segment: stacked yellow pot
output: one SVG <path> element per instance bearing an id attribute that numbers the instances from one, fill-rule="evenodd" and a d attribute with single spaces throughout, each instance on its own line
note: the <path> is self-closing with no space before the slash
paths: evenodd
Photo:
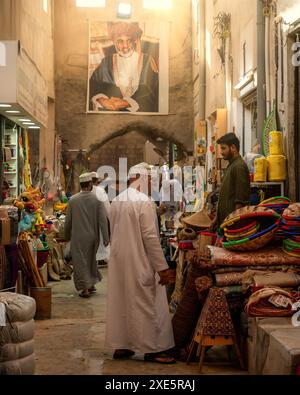
<path id="1" fill-rule="evenodd" d="M 271 182 L 280 182 L 285 181 L 287 177 L 286 166 L 286 157 L 283 150 L 283 137 L 282 132 L 278 131 L 271 131 L 270 134 L 270 144 L 269 146 L 270 150 L 270 154 L 267 158 L 268 168 L 268 180 Z"/>

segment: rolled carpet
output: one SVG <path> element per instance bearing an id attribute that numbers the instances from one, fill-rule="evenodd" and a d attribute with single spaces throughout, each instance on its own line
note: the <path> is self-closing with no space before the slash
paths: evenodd
<path id="1" fill-rule="evenodd" d="M 212 246 L 208 246 L 211 256 L 211 267 L 220 266 L 240 266 L 238 267 L 247 266 L 287 266 L 289 265 L 300 266 L 300 259 L 296 257 L 285 254 L 281 247 L 273 246 L 268 247 L 254 252 L 237 252 L 226 250 L 222 248 Z"/>
<path id="2" fill-rule="evenodd" d="M 216 285 L 219 287 L 223 287 L 233 285 L 241 285 L 242 283 L 243 273 L 239 272 L 235 272 L 231 273 L 215 274 L 216 281 Z"/>
<path id="3" fill-rule="evenodd" d="M 190 342 L 201 311 L 205 301 L 205 298 L 200 300 L 195 283 L 196 279 L 206 275 L 208 272 L 202 269 L 196 264 L 190 262 L 188 270 L 187 277 L 183 291 L 182 297 L 172 321 L 175 344 L 177 350 L 184 348 L 189 345 Z"/>

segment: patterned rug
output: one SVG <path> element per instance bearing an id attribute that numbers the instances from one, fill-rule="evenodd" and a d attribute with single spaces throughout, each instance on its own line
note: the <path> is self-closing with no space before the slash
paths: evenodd
<path id="1" fill-rule="evenodd" d="M 201 313 L 197 328 L 201 335 L 216 336 L 228 336 L 235 335 L 234 328 L 229 309 L 225 294 L 223 290 L 216 288 L 211 288 Z"/>
<path id="2" fill-rule="evenodd" d="M 273 246 L 253 252 L 235 252 L 212 246 L 208 246 L 211 254 L 211 263 L 212 267 L 217 266 L 254 266 L 258 265 L 263 266 L 272 266 L 291 265 L 300 266 L 300 259 L 297 257 L 295 257 L 285 254 L 281 247 Z"/>
<path id="3" fill-rule="evenodd" d="M 195 284 L 196 279 L 200 277 L 204 276 L 208 273 L 196 265 L 191 263 L 188 269 L 187 277 L 183 291 L 182 297 L 172 321 L 176 349 L 180 349 L 188 346 L 192 338 L 197 321 L 206 298 L 199 300 L 199 296 Z"/>

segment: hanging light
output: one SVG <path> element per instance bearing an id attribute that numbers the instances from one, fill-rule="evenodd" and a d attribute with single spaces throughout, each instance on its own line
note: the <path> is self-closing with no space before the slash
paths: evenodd
<path id="1" fill-rule="evenodd" d="M 125 18 L 127 19 L 131 17 L 132 15 L 132 4 L 128 2 L 119 2 L 118 4 L 117 13 L 117 17 L 120 18 Z"/>

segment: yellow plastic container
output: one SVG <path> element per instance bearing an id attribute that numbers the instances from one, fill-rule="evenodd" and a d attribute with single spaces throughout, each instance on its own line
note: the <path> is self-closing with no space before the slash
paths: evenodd
<path id="1" fill-rule="evenodd" d="M 269 145 L 270 155 L 284 155 L 283 148 L 283 136 L 282 132 L 278 131 L 271 131 L 269 137 Z"/>
<path id="2" fill-rule="evenodd" d="M 286 157 L 283 155 L 271 155 L 267 157 L 268 167 L 268 178 L 270 182 L 278 182 L 285 181 L 287 177 L 286 164 Z"/>
<path id="3" fill-rule="evenodd" d="M 256 158 L 254 162 L 254 182 L 266 182 L 267 180 L 267 175 L 268 163 L 266 158 L 264 157 L 259 157 L 261 158 Z"/>

